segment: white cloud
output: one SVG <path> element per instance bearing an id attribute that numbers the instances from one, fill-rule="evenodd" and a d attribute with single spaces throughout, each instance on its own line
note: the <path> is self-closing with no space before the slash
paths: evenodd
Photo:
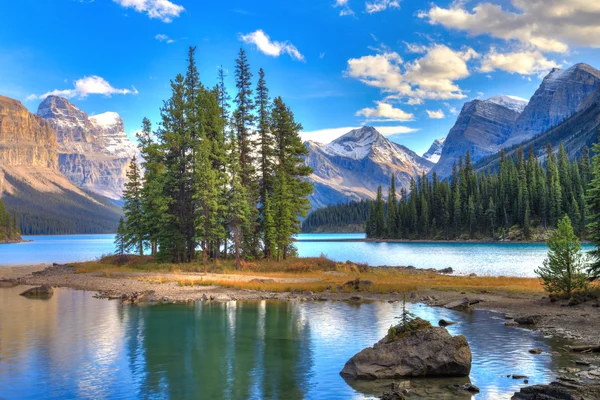
<path id="1" fill-rule="evenodd" d="M 447 107 L 450 114 L 456 115 L 458 112 L 457 108 L 452 106 L 450 103 L 444 102 L 444 105 Z"/>
<path id="2" fill-rule="evenodd" d="M 340 12 L 339 15 L 342 16 L 351 16 L 355 14 L 353 10 L 349 7 L 348 2 L 348 0 L 336 0 L 333 6 L 333 7 L 338 8 L 340 8 Z"/>
<path id="3" fill-rule="evenodd" d="M 404 42 L 409 53 L 422 54 L 427 52 L 428 48 L 427 46 L 406 42 Z"/>
<path id="4" fill-rule="evenodd" d="M 90 76 L 74 81 L 74 89 L 55 90 L 39 95 L 33 95 L 28 96 L 27 100 L 39 99 L 43 99 L 51 95 L 59 96 L 69 98 L 77 97 L 84 98 L 89 95 L 98 94 L 109 97 L 114 94 L 123 94 L 121 95 L 132 94 L 137 95 L 139 91 L 134 87 L 131 89 L 121 89 L 115 88 L 107 81 L 103 78 L 98 76 Z"/>
<path id="5" fill-rule="evenodd" d="M 369 120 L 377 120 L 384 119 L 382 120 L 405 121 L 409 121 L 414 120 L 414 114 L 406 112 L 398 108 L 393 107 L 392 105 L 384 102 L 377 102 L 377 108 L 365 108 L 357 112 L 355 116 L 363 116 Z"/>
<path id="6" fill-rule="evenodd" d="M 366 12 L 370 14 L 379 12 L 384 11 L 389 8 L 400 8 L 400 0 L 374 0 L 371 2 L 365 2 Z"/>
<path id="7" fill-rule="evenodd" d="M 174 43 L 175 41 L 168 36 L 164 34 L 159 34 L 155 36 L 155 39 L 161 42 L 164 42 L 170 44 Z"/>
<path id="8" fill-rule="evenodd" d="M 240 34 L 239 39 L 245 43 L 254 44 L 263 53 L 269 56 L 278 57 L 282 54 L 287 54 L 294 59 L 301 61 L 305 60 L 304 56 L 302 55 L 294 45 L 288 42 L 283 42 L 271 41 L 268 35 L 260 29 L 256 31 L 245 35 Z"/>
<path id="9" fill-rule="evenodd" d="M 172 22 L 173 18 L 179 17 L 179 15 L 186 9 L 182 6 L 174 3 L 168 0 L 112 0 L 116 3 L 126 8 L 134 8 L 136 12 L 142 13 L 146 13 L 150 18 L 155 19 L 153 18 L 159 19 L 163 22 L 168 23 Z"/>
<path id="10" fill-rule="evenodd" d="M 453 50 L 444 45 L 433 45 L 428 47 L 425 55 L 411 62 L 404 64 L 402 58 L 397 53 L 389 51 L 374 55 L 348 60 L 347 76 L 355 78 L 368 85 L 379 88 L 384 92 L 391 93 L 393 97 L 387 98 L 408 98 L 407 104 L 422 104 L 425 99 L 461 99 L 466 97 L 462 90 L 454 81 L 470 76 L 467 62 L 480 56 L 473 49 L 468 48 L 458 51 Z"/>
<path id="11" fill-rule="evenodd" d="M 441 119 L 445 118 L 445 115 L 442 109 L 436 111 L 426 110 L 427 113 L 429 118 L 432 119 Z"/>
<path id="12" fill-rule="evenodd" d="M 335 128 L 304 132 L 301 132 L 300 135 L 303 141 L 311 140 L 312 141 L 327 144 L 334 140 L 355 129 L 359 129 L 361 127 L 341 127 L 339 128 Z M 387 136 L 399 134 L 406 134 L 418 131 L 418 129 L 411 128 L 404 126 L 377 126 L 375 127 L 382 135 Z"/>
<path id="13" fill-rule="evenodd" d="M 515 73 L 523 75 L 544 74 L 549 70 L 553 68 L 558 67 L 557 63 L 544 57 L 539 51 L 520 51 L 508 53 L 498 53 L 495 48 L 492 48 L 489 53 L 484 56 L 481 64 L 480 71 L 485 73 L 497 70 L 502 70 L 511 73 Z"/>
<path id="14" fill-rule="evenodd" d="M 519 41 L 525 48 L 554 52 L 567 52 L 570 45 L 600 48 L 600 2 L 592 0 L 511 0 L 512 5 L 516 11 L 509 11 L 496 4 L 487 2 L 478 4 L 470 10 L 464 9 L 464 2 L 454 3 L 448 8 L 442 8 L 434 5 L 427 11 L 419 12 L 419 17 L 427 19 L 429 23 L 442 25 L 448 28 L 466 31 L 472 35 L 481 35 L 486 34 L 496 38 Z"/>

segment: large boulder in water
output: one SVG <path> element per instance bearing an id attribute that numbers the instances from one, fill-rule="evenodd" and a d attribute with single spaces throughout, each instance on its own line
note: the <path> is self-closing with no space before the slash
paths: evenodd
<path id="1" fill-rule="evenodd" d="M 464 336 L 451 336 L 444 327 L 433 327 L 425 321 L 417 317 L 411 324 L 411 329 L 404 332 L 400 325 L 391 329 L 391 334 L 381 340 L 371 348 L 364 349 L 349 360 L 341 371 L 341 375 L 348 378 L 361 379 L 393 379 L 401 377 L 433 377 L 450 376 L 455 377 L 468 376 L 471 368 L 472 356 L 468 342 Z"/>

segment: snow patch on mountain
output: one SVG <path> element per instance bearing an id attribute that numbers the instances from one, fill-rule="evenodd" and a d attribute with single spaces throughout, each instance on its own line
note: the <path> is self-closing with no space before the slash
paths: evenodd
<path id="1" fill-rule="evenodd" d="M 104 113 L 92 116 L 89 118 L 95 125 L 104 129 L 112 127 L 123 122 L 119 114 L 115 112 L 106 112 Z"/>
<path id="2" fill-rule="evenodd" d="M 495 96 L 487 100 L 488 101 L 502 106 L 512 110 L 516 112 L 520 113 L 524 110 L 528 103 L 528 100 L 516 96 L 501 95 Z"/>

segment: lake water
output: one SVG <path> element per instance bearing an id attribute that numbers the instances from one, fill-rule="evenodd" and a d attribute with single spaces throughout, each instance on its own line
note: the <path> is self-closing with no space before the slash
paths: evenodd
<path id="1" fill-rule="evenodd" d="M 541 265 L 547 253 L 546 244 L 492 243 L 442 243 L 438 242 L 416 243 L 403 243 L 345 242 L 340 240 L 363 239 L 365 234 L 303 234 L 298 236 L 299 256 L 316 257 L 323 254 L 334 260 L 342 262 L 349 260 L 353 262 L 364 263 L 375 266 L 383 265 L 398 266 L 414 266 L 418 268 L 442 268 L 451 267 L 459 274 L 464 274 L 524 276 L 530 277 L 535 276 L 534 270 Z M 66 235 L 64 236 L 29 236 L 24 238 L 33 242 L 5 245 L 0 245 L 0 266 L 48 263 L 63 263 L 92 260 L 114 251 L 114 235 Z M 592 246 L 584 246 L 586 250 Z"/>
<path id="2" fill-rule="evenodd" d="M 0 399 L 240 399 L 367 399 L 381 394 L 381 387 L 372 383 L 346 382 L 339 374 L 346 361 L 357 352 L 377 342 L 397 320 L 402 305 L 381 302 L 354 304 L 342 302 L 296 303 L 258 301 L 254 302 L 194 303 L 178 305 L 123 306 L 118 302 L 93 298 L 90 292 L 58 288 L 50 300 L 32 300 L 17 295 L 25 288 L 0 289 Z M 505 327 L 503 319 L 489 312 L 477 311 L 470 314 L 409 304 L 410 311 L 434 323 L 443 318 L 459 322 L 447 328 L 453 335 L 462 334 L 467 337 L 474 355 L 470 381 L 483 391 L 476 399 L 507 399 L 524 385 L 524 381 L 507 378 L 510 373 L 528 375 L 530 384 L 547 383 L 555 377 L 553 371 L 572 364 L 570 356 L 550 353 L 565 344 L 524 329 Z M 450 392 L 447 388 L 448 384 L 469 382 L 468 378 L 433 380 L 412 380 L 410 385 L 427 399 L 471 399 L 470 394 Z M 545 353 L 531 356 L 527 350 L 540 346 Z"/>

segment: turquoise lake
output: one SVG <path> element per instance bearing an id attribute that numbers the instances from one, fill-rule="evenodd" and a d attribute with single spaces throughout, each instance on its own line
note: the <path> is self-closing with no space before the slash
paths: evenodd
<path id="1" fill-rule="evenodd" d="M 346 381 L 339 374 L 346 361 L 357 352 L 381 339 L 392 324 L 398 323 L 401 307 L 399 303 L 376 302 L 359 304 L 344 302 L 273 302 L 269 301 L 130 306 L 114 301 L 95 299 L 92 292 L 58 289 L 50 300 L 31 300 L 18 295 L 25 287 L 0 289 L 0 399 L 208 399 L 243 400 L 252 399 L 313 400 L 371 399 L 382 394 L 384 383 Z M 573 364 L 569 356 L 555 352 L 565 344 L 524 329 L 505 327 L 502 316 L 484 311 L 464 313 L 409 303 L 409 310 L 434 323 L 443 318 L 459 322 L 447 328 L 452 335 L 464 334 L 469 342 L 474 357 L 470 378 L 410 380 L 411 390 L 421 399 L 472 399 L 469 393 L 447 389 L 449 385 L 471 382 L 482 389 L 475 399 L 508 399 L 526 383 L 506 377 L 511 374 L 528 375 L 530 384 L 547 383 L 557 376 L 554 371 Z M 545 351 L 539 355 L 530 355 L 528 349 L 540 347 Z"/>
<path id="2" fill-rule="evenodd" d="M 524 276 L 529 277 L 535 276 L 534 270 L 541 265 L 547 253 L 546 244 L 496 243 L 443 243 L 439 242 L 381 243 L 353 241 L 344 242 L 340 240 L 353 240 L 365 238 L 363 234 L 303 234 L 298 236 L 297 246 L 300 256 L 313 257 L 323 255 L 340 262 L 349 261 L 377 266 L 381 265 L 398 266 L 414 266 L 418 268 L 441 268 L 452 267 L 457 274 L 464 274 Z M 0 245 L 0 265 L 23 265 L 47 263 L 62 263 L 92 260 L 114 251 L 114 235 L 66 235 L 64 236 L 29 236 L 24 238 L 33 242 L 5 245 Z M 592 246 L 584 246 L 586 250 Z"/>

